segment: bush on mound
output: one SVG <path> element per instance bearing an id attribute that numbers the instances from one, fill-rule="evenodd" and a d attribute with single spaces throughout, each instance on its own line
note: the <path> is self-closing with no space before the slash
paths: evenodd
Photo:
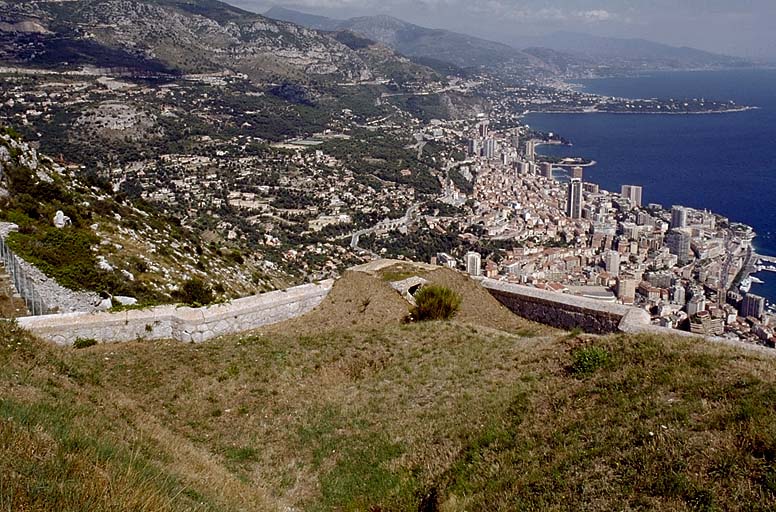
<path id="1" fill-rule="evenodd" d="M 456 314 L 460 307 L 462 299 L 461 295 L 448 288 L 436 285 L 430 285 L 422 288 L 415 296 L 416 306 L 411 310 L 410 319 L 415 321 L 438 320 L 447 320 L 451 318 Z"/>

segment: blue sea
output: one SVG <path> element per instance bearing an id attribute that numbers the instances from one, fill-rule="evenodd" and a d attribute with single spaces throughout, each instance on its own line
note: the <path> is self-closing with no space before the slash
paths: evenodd
<path id="1" fill-rule="evenodd" d="M 643 185 L 643 203 L 679 204 L 712 210 L 736 221 L 752 225 L 758 234 L 754 243 L 759 254 L 776 256 L 776 70 L 748 70 L 743 71 L 687 72 L 660 73 L 632 78 L 611 78 L 580 81 L 585 91 L 627 98 L 704 98 L 720 100 L 735 100 L 738 104 L 754 106 L 759 109 L 742 112 L 700 115 L 530 114 L 524 121 L 534 128 L 559 134 L 569 140 L 574 146 L 540 146 L 540 153 L 559 156 L 581 156 L 598 161 L 596 166 L 585 169 L 585 180 L 596 183 L 606 190 L 619 191 L 622 184 Z M 757 274 L 766 284 L 752 286 L 752 292 L 767 297 L 771 303 L 776 303 L 776 273 Z"/>

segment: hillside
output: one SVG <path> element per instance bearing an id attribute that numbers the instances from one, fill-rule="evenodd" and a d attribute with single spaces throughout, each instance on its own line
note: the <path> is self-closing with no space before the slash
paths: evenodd
<path id="1" fill-rule="evenodd" d="M 497 42 L 451 31 L 426 28 L 388 16 L 370 16 L 339 20 L 305 13 L 286 8 L 275 6 L 264 14 L 268 17 L 323 31 L 349 30 L 385 44 L 408 56 L 430 58 L 464 67 L 500 67 L 506 64 L 535 73 L 549 73 L 575 76 L 598 71 L 616 71 L 621 72 L 655 69 L 733 68 L 752 65 L 744 59 L 717 54 L 687 47 L 677 47 L 641 39 L 614 38 L 574 32 L 560 32 L 537 37 L 528 37 L 516 33 L 508 40 Z"/>
<path id="2" fill-rule="evenodd" d="M 642 67 L 665 69 L 689 69 L 746 67 L 753 65 L 745 59 L 713 53 L 688 47 L 677 47 L 642 39 L 613 38 L 574 32 L 558 32 L 543 37 L 527 38 L 517 38 L 515 44 L 534 47 L 533 51 L 526 51 L 538 57 L 535 48 L 549 49 L 565 55 L 565 59 L 586 61 L 592 65 L 637 70 Z"/>
<path id="3" fill-rule="evenodd" d="M 263 262 L 224 246 L 203 243 L 201 234 L 181 226 L 180 222 L 144 201 L 127 197 L 96 176 L 82 173 L 79 169 L 67 168 L 38 152 L 8 128 L 0 132 L 0 230 L 9 247 L 29 265 L 36 266 L 30 272 L 46 303 L 50 312 L 93 311 L 101 300 L 98 294 L 127 296 L 147 304 L 190 300 L 179 294 L 186 281 L 198 280 L 225 298 L 283 285 L 285 276 L 264 267 Z M 67 219 L 66 225 L 58 228 L 53 221 L 60 210 Z"/>
<path id="4" fill-rule="evenodd" d="M 247 12 L 215 0 L 148 0 L 131 2 L 119 0 L 78 0 L 65 2 L 35 1 L 5 4 L 0 19 L 1 62 L 59 69 L 80 65 L 129 70 L 137 74 L 166 74 L 230 72 L 242 73 L 256 81 L 270 81 L 283 78 L 309 82 L 314 77 L 353 80 L 368 80 L 381 75 L 380 68 L 374 69 L 359 54 L 333 38 L 315 31 Z"/>
<path id="5" fill-rule="evenodd" d="M 513 61 L 541 69 L 545 65 L 540 61 L 507 45 L 447 30 L 432 29 L 412 24 L 390 16 L 381 15 L 338 20 L 319 16 L 315 16 L 280 7 L 273 7 L 264 14 L 270 18 L 287 21 L 315 29 L 331 31 L 348 30 L 391 47 L 402 54 L 412 57 L 427 58 L 450 63 L 463 68 L 472 67 L 493 66 Z"/>
<path id="6" fill-rule="evenodd" d="M 328 303 L 309 316 L 256 333 L 196 345 L 170 342 L 99 345 L 83 349 L 55 348 L 38 341 L 7 322 L 0 324 L 0 481 L 0 507 L 12 510 L 426 510 L 772 510 L 776 501 L 776 361 L 772 357 L 695 340 L 619 335 L 600 338 L 542 331 L 517 319 L 507 331 L 467 314 L 454 321 L 403 325 L 396 319 L 402 304 L 382 279 L 400 277 L 401 268 L 387 274 L 342 278 Z M 465 308 L 487 308 L 483 298 L 461 287 Z M 318 323 L 321 315 L 341 317 L 328 327 Z"/>

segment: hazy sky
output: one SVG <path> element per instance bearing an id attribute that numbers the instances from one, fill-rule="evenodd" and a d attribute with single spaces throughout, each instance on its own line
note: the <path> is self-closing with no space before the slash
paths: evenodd
<path id="1" fill-rule="evenodd" d="M 341 18 L 375 14 L 389 14 L 405 20 L 426 26 L 450 29 L 512 44 L 520 45 L 520 37 L 544 34 L 560 30 L 566 30 L 618 37 L 638 37 L 676 45 L 684 45 L 727 54 L 776 60 L 776 0 L 290 0 L 286 3 L 263 0 L 226 0 L 232 4 L 261 13 L 275 4 L 312 13 Z"/>

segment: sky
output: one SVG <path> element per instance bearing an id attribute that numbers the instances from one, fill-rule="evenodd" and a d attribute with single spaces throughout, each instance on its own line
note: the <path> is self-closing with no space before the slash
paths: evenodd
<path id="1" fill-rule="evenodd" d="M 380 14 L 388 14 L 413 23 L 434 28 L 444 28 L 519 46 L 528 38 L 560 31 L 570 31 L 617 37 L 642 38 L 678 46 L 687 46 L 720 53 L 776 62 L 776 0 L 291 0 L 287 2 L 262 0 L 225 0 L 232 4 L 256 12 L 264 12 L 274 4 L 311 13 L 340 18 Z"/>

